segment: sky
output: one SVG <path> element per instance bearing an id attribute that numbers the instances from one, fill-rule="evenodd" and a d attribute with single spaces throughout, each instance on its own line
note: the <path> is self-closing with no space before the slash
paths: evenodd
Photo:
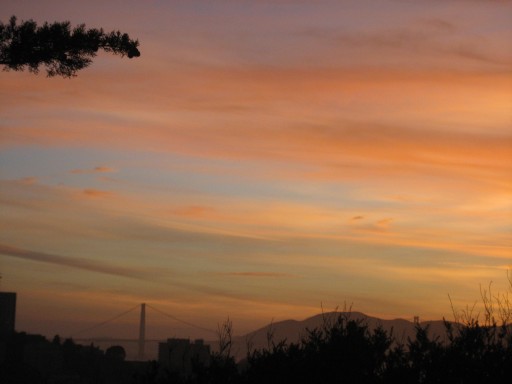
<path id="1" fill-rule="evenodd" d="M 348 308 L 382 318 L 453 319 L 450 297 L 455 308 L 471 307 L 491 281 L 494 292 L 506 291 L 512 260 L 512 1 L 471 0 L 415 1 L 392 0 L 248 1 L 46 1 L 3 0 L 0 4 L 0 20 L 6 22 L 11 15 L 40 22 L 62 21 L 125 32 L 140 42 L 141 57 L 132 60 L 100 52 L 92 64 L 72 79 L 52 78 L 27 72 L 0 71 L 0 290 L 18 292 L 17 329 L 46 335 L 87 336 L 102 334 L 137 338 L 137 309 L 113 323 L 88 334 L 82 331 L 144 302 L 179 319 L 212 330 L 229 317 L 239 335 L 274 321 L 305 318 L 329 310 Z M 147 309 L 147 337 L 212 337 L 208 333 Z"/>

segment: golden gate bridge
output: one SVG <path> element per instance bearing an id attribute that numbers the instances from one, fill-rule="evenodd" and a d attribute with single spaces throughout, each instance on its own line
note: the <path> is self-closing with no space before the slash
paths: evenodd
<path id="1" fill-rule="evenodd" d="M 91 326 L 80 330 L 73 333 L 71 337 L 73 340 L 81 342 L 88 342 L 100 340 L 100 338 L 88 337 L 90 338 L 78 338 L 74 336 L 92 331 L 115 321 L 124 316 L 140 308 L 139 333 L 138 339 L 108 338 L 101 338 L 101 340 L 112 342 L 138 342 L 138 351 L 137 356 L 138 360 L 144 360 L 145 354 L 145 345 L 149 342 L 158 342 L 163 340 L 155 339 L 146 339 L 146 308 L 150 309 L 177 322 L 181 323 L 190 327 L 211 333 L 217 335 L 218 331 L 197 325 L 193 323 L 183 320 L 161 310 L 147 303 L 141 303 L 115 316 Z"/>

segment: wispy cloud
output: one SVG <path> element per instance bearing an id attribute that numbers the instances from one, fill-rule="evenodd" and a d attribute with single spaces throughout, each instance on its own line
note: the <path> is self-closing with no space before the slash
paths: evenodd
<path id="1" fill-rule="evenodd" d="M 412 23 L 408 21 L 395 26 L 383 25 L 357 30 L 347 31 L 332 27 L 312 29 L 308 28 L 299 32 L 306 38 L 311 38 L 319 46 L 329 47 L 340 55 L 350 55 L 352 63 L 357 62 L 368 65 L 372 60 L 404 68 L 427 68 L 441 65 L 454 70 L 459 70 L 468 64 L 468 59 L 477 61 L 484 65 L 489 64 L 493 66 L 479 67 L 485 71 L 504 70 L 512 64 L 511 50 L 501 51 L 489 44 L 489 40 L 483 38 L 484 34 L 479 35 L 468 34 L 465 26 L 459 22 L 433 16 L 424 18 L 417 18 Z"/>
<path id="2" fill-rule="evenodd" d="M 284 273 L 266 272 L 257 272 L 247 271 L 245 272 L 230 272 L 222 273 L 222 275 L 232 276 L 247 277 L 254 277 L 259 278 L 257 277 L 266 278 L 292 278 L 299 277 L 296 275 Z"/>
<path id="3" fill-rule="evenodd" d="M 48 263 L 78 269 L 99 273 L 142 280 L 146 280 L 154 277 L 157 271 L 149 271 L 142 268 L 132 268 L 115 265 L 109 263 L 90 260 L 83 258 L 64 256 L 28 250 L 3 244 L 0 244 L 0 254 L 17 258 L 39 262 Z"/>

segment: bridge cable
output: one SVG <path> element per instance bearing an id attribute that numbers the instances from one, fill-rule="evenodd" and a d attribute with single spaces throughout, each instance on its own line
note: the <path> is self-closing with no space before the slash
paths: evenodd
<path id="1" fill-rule="evenodd" d="M 203 327 L 197 325 L 178 318 L 174 316 L 164 312 L 158 309 L 151 305 L 147 304 L 146 305 L 146 306 L 165 316 L 170 318 L 178 322 L 185 324 L 194 328 L 206 331 L 213 333 L 217 335 L 218 331 Z"/>
<path id="2" fill-rule="evenodd" d="M 94 325 L 90 327 L 88 327 L 74 333 L 73 335 L 75 336 L 82 333 L 95 329 L 113 321 L 131 312 L 140 307 L 140 304 L 137 304 L 136 306 L 128 310 L 109 319 Z"/>

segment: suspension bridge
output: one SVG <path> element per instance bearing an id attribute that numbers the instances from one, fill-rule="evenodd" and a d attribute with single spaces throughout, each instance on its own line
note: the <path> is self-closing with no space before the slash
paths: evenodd
<path id="1" fill-rule="evenodd" d="M 147 342 L 158 342 L 163 340 L 155 339 L 146 339 L 146 308 L 150 309 L 168 318 L 192 328 L 208 332 L 213 335 L 217 335 L 218 331 L 197 325 L 179 318 L 163 311 L 147 303 L 141 303 L 121 313 L 106 320 L 100 322 L 94 325 L 80 330 L 73 333 L 71 337 L 74 340 L 80 342 L 92 342 L 100 339 L 91 337 L 87 338 L 81 338 L 76 336 L 95 330 L 110 323 L 112 323 L 121 318 L 140 308 L 139 332 L 138 339 L 106 338 L 103 340 L 111 342 L 138 342 L 138 348 L 137 359 L 141 361 L 145 360 L 145 347 Z"/>

